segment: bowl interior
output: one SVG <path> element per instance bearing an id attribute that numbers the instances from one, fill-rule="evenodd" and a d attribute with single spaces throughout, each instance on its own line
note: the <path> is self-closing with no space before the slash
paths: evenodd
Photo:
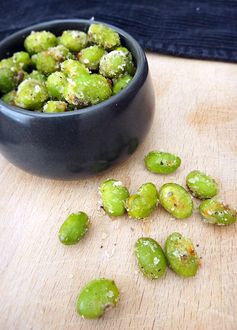
<path id="1" fill-rule="evenodd" d="M 142 86 L 147 75 L 148 70 L 148 66 L 145 54 L 144 52 L 136 40 L 130 35 L 124 31 L 114 26 L 99 21 L 78 19 L 67 19 L 63 20 L 57 20 L 45 22 L 30 26 L 11 35 L 0 42 L 0 59 L 2 59 L 11 56 L 13 53 L 24 49 L 24 39 L 29 35 L 31 31 L 40 31 L 45 30 L 50 31 L 57 36 L 61 35 L 64 30 L 71 29 L 78 29 L 86 32 L 92 23 L 97 23 L 107 25 L 119 33 L 121 40 L 121 44 L 128 48 L 132 54 L 136 67 L 136 72 L 130 84 L 126 88 L 116 95 L 103 102 L 96 105 L 87 107 L 79 110 L 81 114 L 89 111 L 96 110 L 103 105 L 121 100 L 126 97 L 126 95 L 132 94 Z M 75 111 L 56 114 L 49 114 L 34 112 L 9 105 L 7 105 L 8 108 L 15 111 L 27 114 L 31 116 L 48 116 L 46 117 L 55 116 L 69 116 L 76 112 Z M 0 104 L 7 106 L 0 98 Z"/>
<path id="2" fill-rule="evenodd" d="M 114 26 L 100 22 L 89 20 L 79 20 L 58 20 L 40 23 L 36 25 L 31 26 L 17 32 L 11 35 L 0 42 L 0 59 L 10 56 L 15 52 L 22 50 L 24 50 L 24 39 L 28 36 L 31 31 L 37 31 L 48 30 L 53 33 L 57 36 L 61 35 L 64 30 L 71 29 L 78 29 L 87 32 L 89 26 L 93 23 L 98 23 L 106 25 L 117 31 L 119 34 L 121 39 L 121 43 L 130 50 L 134 58 L 135 63 L 138 69 L 142 62 L 144 55 L 139 45 L 135 39 L 124 31 Z"/>

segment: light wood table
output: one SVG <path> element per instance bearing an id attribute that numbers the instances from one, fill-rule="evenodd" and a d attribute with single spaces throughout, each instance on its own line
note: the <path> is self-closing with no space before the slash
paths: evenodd
<path id="1" fill-rule="evenodd" d="M 120 166 L 89 180 L 77 181 L 53 181 L 31 176 L 14 167 L 1 157 L 0 162 L 0 247 L 1 254 L 0 272 L 0 329 L 37 329 L 101 329 L 105 330 L 148 329 L 236 329 L 237 265 L 237 252 L 236 225 L 223 228 L 203 224 L 196 210 L 192 217 L 186 220 L 174 220 L 159 207 L 147 221 L 137 222 L 125 217 L 113 220 L 99 211 L 97 203 L 98 197 L 97 189 L 100 182 L 109 177 L 121 179 L 133 193 L 143 182 L 152 181 L 159 187 L 165 182 L 174 181 L 184 185 L 186 175 L 190 170 L 199 169 L 211 174 L 220 183 L 220 194 L 222 199 L 236 208 L 237 201 L 237 65 L 184 59 L 148 54 L 149 63 L 156 94 L 156 114 L 151 131 L 145 142 L 129 160 Z M 202 266 L 196 278 L 182 279 L 169 270 L 164 278 L 156 281 L 146 280 L 138 271 L 133 253 L 135 240 L 142 235 L 151 236 L 163 244 L 167 236 L 174 231 L 178 231 L 192 238 L 202 259 Z M 113 278 L 121 290 L 121 299 L 117 308 L 111 310 L 101 319 L 94 321 L 82 320 L 75 312 L 75 300 L 78 293 L 87 281 L 99 277 Z M 58 242 L 57 233 L 60 225 L 69 213 L 83 210 L 91 216 L 92 225 L 87 237 L 76 246 L 65 247 Z M 180 169 L 174 174 L 167 176 L 158 176 L 146 171 L 143 165 L 144 154 L 153 149 L 161 149 L 176 153 L 181 156 L 183 163 Z"/>

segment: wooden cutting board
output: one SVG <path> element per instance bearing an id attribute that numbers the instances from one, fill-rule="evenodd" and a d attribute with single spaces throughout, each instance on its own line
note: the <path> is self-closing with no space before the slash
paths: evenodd
<path id="1" fill-rule="evenodd" d="M 159 187 L 165 182 L 174 181 L 184 185 L 186 173 L 194 169 L 200 169 L 212 175 L 220 183 L 220 194 L 223 200 L 235 207 L 237 206 L 237 65 L 231 64 L 191 60 L 148 54 L 149 63 L 156 94 L 156 114 L 151 131 L 145 142 L 127 162 L 111 170 L 92 179 L 77 181 L 53 181 L 31 176 L 14 167 L 1 157 L 0 162 L 0 247 L 1 251 L 0 276 L 0 329 L 48 329 L 99 329 L 103 330 L 126 329 L 236 329 L 237 265 L 237 252 L 236 225 L 224 228 L 203 224 L 196 210 L 192 217 L 186 220 L 175 220 L 159 207 L 147 221 L 137 222 L 125 217 L 113 220 L 98 210 L 98 197 L 97 189 L 100 182 L 109 177 L 121 179 L 133 193 L 143 182 L 152 181 Z M 197 250 L 202 258 L 202 266 L 196 278 L 182 279 L 169 270 L 164 278 L 154 281 L 147 280 L 138 271 L 133 252 L 135 240 L 143 235 L 153 237 L 163 245 L 167 236 L 174 231 L 178 231 L 191 238 L 197 245 Z M 107 277 L 115 280 L 121 291 L 121 299 L 117 308 L 109 311 L 103 318 L 94 321 L 82 320 L 75 312 L 75 300 L 81 288 L 87 281 L 98 277 Z M 90 215 L 92 225 L 86 238 L 76 246 L 66 247 L 60 244 L 57 237 L 58 229 L 68 214 L 82 209 Z M 164 150 L 176 153 L 182 158 L 183 164 L 176 173 L 168 176 L 159 176 L 148 172 L 143 165 L 144 154 L 153 149 Z"/>

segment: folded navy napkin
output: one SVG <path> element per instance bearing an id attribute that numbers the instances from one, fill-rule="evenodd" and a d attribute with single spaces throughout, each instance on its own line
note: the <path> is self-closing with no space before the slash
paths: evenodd
<path id="1" fill-rule="evenodd" d="M 237 62 L 237 0 L 205 0 L 201 1 L 183 0 L 109 0 L 100 1 L 94 0 L 1 0 L 0 5 L 0 40 L 6 36 L 26 26 L 48 20 L 64 18 L 84 18 L 88 19 L 92 17 L 98 20 L 113 24 L 125 30 L 134 36 L 145 49 L 151 51 L 178 56 L 226 61 Z"/>

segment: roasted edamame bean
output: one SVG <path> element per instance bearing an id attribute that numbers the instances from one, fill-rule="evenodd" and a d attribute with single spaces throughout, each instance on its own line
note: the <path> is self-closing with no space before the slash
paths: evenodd
<path id="1" fill-rule="evenodd" d="M 28 74 L 27 78 L 29 78 L 37 80 L 44 83 L 46 80 L 46 76 L 42 73 L 38 71 L 34 70 L 29 74 Z"/>
<path id="2" fill-rule="evenodd" d="M 98 70 L 99 68 L 100 58 L 107 53 L 103 48 L 96 45 L 82 49 L 81 51 L 78 55 L 78 57 L 79 61 L 83 64 L 90 70 Z"/>
<path id="3" fill-rule="evenodd" d="M 93 105 L 101 102 L 107 99 L 111 96 L 112 92 L 111 87 L 107 79 L 102 76 L 98 74 L 93 74 L 91 75 L 83 75 L 76 79 L 68 79 L 68 82 L 65 88 L 65 98 L 68 103 L 79 106 L 84 106 Z"/>
<path id="4" fill-rule="evenodd" d="M 69 59 L 68 59 L 61 64 L 61 69 L 63 73 L 67 76 L 71 78 L 78 78 L 82 76 L 83 75 L 89 75 L 89 71 L 85 66 L 85 65 L 75 60 Z"/>
<path id="5" fill-rule="evenodd" d="M 184 277 L 188 277 L 195 276 L 199 267 L 200 261 L 193 244 L 191 240 L 183 236 L 179 233 L 172 233 L 167 239 L 165 245 L 165 254 L 169 264 L 172 270 L 177 274 Z"/>
<path id="6" fill-rule="evenodd" d="M 159 174 L 168 174 L 172 173 L 177 170 L 177 168 L 181 165 L 181 161 L 180 157 L 176 156 L 176 155 L 165 152 L 155 151 L 150 151 L 146 156 L 144 160 L 146 168 L 151 172 Z"/>
<path id="7" fill-rule="evenodd" d="M 205 199 L 214 197 L 218 192 L 218 186 L 214 179 L 202 172 L 197 170 L 196 170 L 189 173 L 186 179 L 186 183 L 192 195 L 200 199 Z"/>
<path id="8" fill-rule="evenodd" d="M 16 77 L 16 75 L 14 71 L 13 71 L 9 68 L 1 68 L 0 71 L 0 92 L 4 93 L 4 94 L 9 92 L 14 89 L 17 85 L 15 77 Z"/>
<path id="9" fill-rule="evenodd" d="M 162 186 L 159 192 L 159 200 L 161 204 L 166 210 L 167 211 L 175 217 L 175 218 L 180 219 L 186 218 L 192 215 L 193 209 L 193 202 L 191 197 L 187 191 L 181 186 L 175 183 L 167 183 Z"/>
<path id="10" fill-rule="evenodd" d="M 3 95 L 1 99 L 6 103 L 11 105 L 15 105 L 15 102 L 16 92 L 17 91 L 13 90 L 7 93 L 8 94 Z"/>
<path id="11" fill-rule="evenodd" d="M 137 193 L 130 196 L 127 201 L 126 205 L 127 211 L 129 216 L 136 219 L 143 219 L 147 217 L 153 212 L 156 207 L 158 203 L 158 193 L 156 188 L 154 184 L 152 183 L 145 183 L 138 189 Z"/>
<path id="12" fill-rule="evenodd" d="M 45 51 L 37 54 L 36 58 L 35 56 L 35 61 L 37 70 L 47 75 L 56 71 L 59 69 L 59 63 L 49 52 Z"/>
<path id="13" fill-rule="evenodd" d="M 67 30 L 62 33 L 61 37 L 58 38 L 59 42 L 59 44 L 61 44 L 71 51 L 73 52 L 77 52 L 86 47 L 88 40 L 87 34 L 84 32 L 76 30 Z"/>
<path id="14" fill-rule="evenodd" d="M 137 240 L 135 247 L 135 253 L 139 267 L 145 277 L 147 277 L 151 279 L 157 279 L 161 277 L 165 274 L 167 262 L 163 251 L 161 247 L 154 239 L 150 238 L 142 237 Z"/>
<path id="15" fill-rule="evenodd" d="M 120 216 L 124 214 L 126 210 L 125 208 L 125 204 L 127 199 L 129 195 L 129 193 L 127 189 L 122 183 L 123 182 L 113 179 L 109 179 L 105 181 L 100 185 L 99 190 L 101 196 L 103 208 L 104 208 L 105 212 L 111 216 Z"/>
<path id="16" fill-rule="evenodd" d="M 19 68 L 23 70 L 27 70 L 31 64 L 31 59 L 28 53 L 23 51 L 22 51 L 15 53 L 12 58 L 13 62 L 14 65 Z"/>
<path id="17" fill-rule="evenodd" d="M 91 24 L 88 31 L 89 40 L 94 43 L 104 48 L 105 49 L 110 50 L 118 46 L 120 46 L 120 38 L 118 33 L 110 28 L 104 25 L 100 24 Z"/>
<path id="18" fill-rule="evenodd" d="M 83 212 L 77 212 L 79 213 L 74 213 L 68 216 L 67 218 L 61 226 L 58 235 L 60 242 L 64 244 L 65 245 L 72 245 L 78 243 L 85 235 L 88 230 L 90 222 L 89 221 L 87 214 Z"/>
<path id="19" fill-rule="evenodd" d="M 136 70 L 135 67 L 133 60 L 132 54 L 131 53 L 126 47 L 120 46 L 115 49 L 116 51 L 120 51 L 124 53 L 126 55 L 127 59 L 127 72 L 130 73 L 128 74 L 132 76 L 134 75 Z"/>
<path id="20" fill-rule="evenodd" d="M 57 39 L 55 35 L 50 32 L 44 31 L 37 32 L 33 31 L 32 31 L 30 35 L 26 37 L 24 44 L 24 45 L 26 49 L 29 54 L 33 54 L 38 53 L 42 51 L 46 50 L 51 47 L 53 47 L 57 45 Z"/>
<path id="21" fill-rule="evenodd" d="M 43 112 L 48 113 L 57 113 L 66 112 L 67 108 L 67 104 L 65 102 L 61 101 L 49 101 L 44 105 L 43 110 Z"/>
<path id="22" fill-rule="evenodd" d="M 45 74 L 49 74 L 54 72 L 60 69 L 60 63 L 72 57 L 72 55 L 67 48 L 66 48 L 62 45 L 58 45 L 58 46 L 50 48 L 46 51 L 43 51 L 37 54 L 34 61 L 35 61 L 37 70 L 41 71 Z"/>
<path id="23" fill-rule="evenodd" d="M 128 75 L 126 75 L 114 81 L 113 88 L 113 95 L 116 95 L 117 94 L 122 90 L 127 87 L 131 80 L 132 80 L 132 76 Z"/>
<path id="24" fill-rule="evenodd" d="M 119 290 L 113 280 L 102 278 L 96 279 L 89 282 L 81 291 L 77 299 L 76 304 L 76 309 L 79 315 L 80 315 L 84 318 L 91 319 L 99 318 L 104 314 L 105 310 L 111 307 L 115 307 L 119 299 Z"/>
<path id="25" fill-rule="evenodd" d="M 99 70 L 100 74 L 108 78 L 118 78 L 122 76 L 127 73 L 128 74 L 134 74 L 131 70 L 130 63 L 131 65 L 131 59 L 127 56 L 125 52 L 121 51 L 114 50 L 103 56 L 100 61 Z"/>
<path id="26" fill-rule="evenodd" d="M 64 94 L 65 88 L 67 84 L 67 79 L 63 72 L 55 72 L 48 76 L 46 83 L 47 88 L 48 92 L 51 97 L 59 100 L 63 100 L 64 98 Z"/>
<path id="27" fill-rule="evenodd" d="M 126 47 L 120 46 L 115 49 L 115 50 L 124 52 L 125 54 L 131 58 L 132 58 L 132 56 L 128 49 Z"/>
<path id="28" fill-rule="evenodd" d="M 4 59 L 0 61 L 0 93 L 4 93 L 3 94 L 7 93 L 16 88 L 19 83 L 26 77 L 26 72 L 21 68 L 14 63 L 12 57 L 9 58 L 5 59 Z"/>
<path id="29" fill-rule="evenodd" d="M 211 224 L 220 225 L 229 225 L 236 222 L 237 218 L 237 214 L 236 210 L 232 209 L 228 206 L 221 202 L 215 199 L 207 199 L 201 203 L 199 207 L 199 211 L 204 221 Z"/>
<path id="30" fill-rule="evenodd" d="M 15 104 L 20 107 L 32 110 L 36 110 L 41 109 L 43 105 L 48 98 L 48 93 L 45 84 L 39 81 L 32 79 L 25 79 L 18 87 L 18 88 L 15 99 Z"/>
<path id="31" fill-rule="evenodd" d="M 10 58 L 2 59 L 0 62 L 0 69 L 5 68 L 9 68 L 10 70 L 13 66 L 14 67 L 13 59 L 12 57 L 8 57 Z"/>

